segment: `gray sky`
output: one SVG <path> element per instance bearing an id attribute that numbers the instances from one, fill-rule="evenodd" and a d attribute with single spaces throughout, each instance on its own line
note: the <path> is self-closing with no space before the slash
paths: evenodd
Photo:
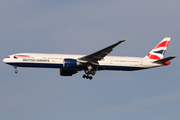
<path id="1" fill-rule="evenodd" d="M 132 56 L 143 57 L 165 37 L 170 37 L 172 38 L 165 56 L 166 57 L 173 55 L 179 56 L 180 49 L 179 33 L 180 27 L 179 5 L 180 3 L 178 0 L 144 0 L 129 1 L 121 0 L 97 0 L 86 1 L 82 0 L 59 0 L 61 1 L 53 0 L 25 0 L 5 0 L 0 2 L 0 48 L 1 60 L 5 57 L 11 54 L 23 52 L 44 53 L 89 54 L 112 44 L 120 40 L 126 39 L 126 41 L 115 48 L 111 55 L 120 56 Z M 7 65 L 0 61 L 0 119 L 3 120 L 53 120 L 57 120 L 61 119 L 70 120 L 104 120 L 115 119 L 131 120 L 129 119 L 148 120 L 179 120 L 180 116 L 179 112 L 180 106 L 180 69 L 179 57 L 172 61 L 170 66 L 141 71 L 129 72 L 105 71 L 98 72 L 92 81 L 86 80 L 82 78 L 83 72 L 80 72 L 72 77 L 63 77 L 59 75 L 59 69 L 52 69 L 18 68 L 19 73 L 15 75 L 13 67 Z"/>

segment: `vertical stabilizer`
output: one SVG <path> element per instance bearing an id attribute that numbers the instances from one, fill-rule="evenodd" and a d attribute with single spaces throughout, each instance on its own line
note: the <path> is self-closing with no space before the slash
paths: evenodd
<path id="1" fill-rule="evenodd" d="M 169 37 L 165 37 L 159 44 L 146 55 L 145 58 L 153 59 L 158 60 L 162 59 L 166 51 L 171 38 Z"/>

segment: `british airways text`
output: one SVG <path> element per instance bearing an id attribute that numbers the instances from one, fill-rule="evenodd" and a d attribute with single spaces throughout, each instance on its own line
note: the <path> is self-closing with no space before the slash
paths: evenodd
<path id="1" fill-rule="evenodd" d="M 47 59 L 23 59 L 23 61 L 30 61 L 43 62 L 51 62 Z"/>

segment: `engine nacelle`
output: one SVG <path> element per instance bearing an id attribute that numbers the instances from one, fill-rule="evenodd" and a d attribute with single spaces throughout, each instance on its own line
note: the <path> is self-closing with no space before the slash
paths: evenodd
<path id="1" fill-rule="evenodd" d="M 77 71 L 75 70 L 70 70 L 61 68 L 60 71 L 60 75 L 63 76 L 72 76 L 72 75 L 77 73 Z"/>
<path id="2" fill-rule="evenodd" d="M 63 67 L 66 68 L 74 68 L 78 66 L 78 63 L 76 59 L 64 59 L 64 62 Z"/>

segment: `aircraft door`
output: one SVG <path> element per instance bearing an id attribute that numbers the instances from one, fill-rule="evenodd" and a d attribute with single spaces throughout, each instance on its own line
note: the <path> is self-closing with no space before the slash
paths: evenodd
<path id="1" fill-rule="evenodd" d="M 113 64 L 113 58 L 110 58 L 109 61 L 110 64 Z"/>
<path id="2" fill-rule="evenodd" d="M 140 60 L 139 63 L 140 61 L 140 66 L 143 66 L 143 60 L 141 58 Z"/>

